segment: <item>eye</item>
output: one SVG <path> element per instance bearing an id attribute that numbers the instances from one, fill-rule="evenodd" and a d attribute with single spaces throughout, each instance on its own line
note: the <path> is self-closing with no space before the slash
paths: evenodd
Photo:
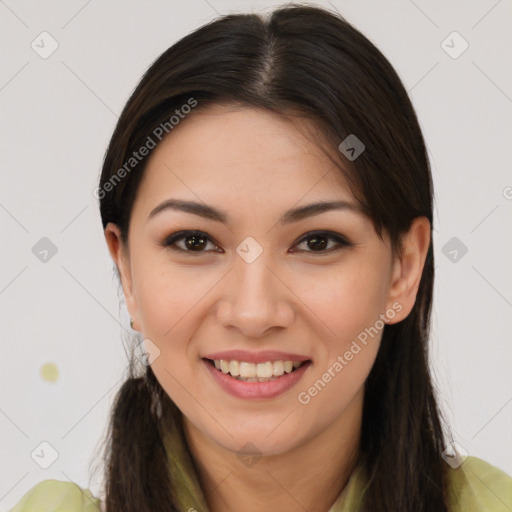
<path id="1" fill-rule="evenodd" d="M 193 231 L 189 230 L 176 232 L 165 239 L 161 246 L 190 253 L 200 253 L 211 252 L 205 249 L 210 243 L 215 252 L 225 252 L 217 246 L 206 233 L 199 231 Z M 317 231 L 308 233 L 298 242 L 293 247 L 306 243 L 311 250 L 299 250 L 299 252 L 309 252 L 322 254 L 329 253 L 339 250 L 344 247 L 348 247 L 352 245 L 341 235 L 336 233 L 325 231 Z M 334 242 L 334 246 L 329 247 L 329 241 Z M 182 247 L 177 243 L 183 241 Z M 298 252 L 294 250 L 290 252 Z"/>
<path id="2" fill-rule="evenodd" d="M 183 231 L 177 232 L 166 238 L 162 244 L 164 247 L 168 247 L 175 250 L 179 250 L 190 253 L 195 252 L 197 253 L 208 252 L 208 251 L 203 250 L 210 242 L 213 247 L 218 248 L 212 241 L 210 237 L 206 233 L 199 231 L 192 231 Z M 176 243 L 184 240 L 184 246 L 180 246 Z M 223 252 L 221 249 L 215 252 Z"/>
<path id="3" fill-rule="evenodd" d="M 325 231 L 317 231 L 306 234 L 295 246 L 305 243 L 307 247 L 314 248 L 311 250 L 299 251 L 302 252 L 309 252 L 322 254 L 329 253 L 339 250 L 344 247 L 352 246 L 352 244 L 342 236 L 336 233 Z M 334 248 L 332 245 L 328 250 L 329 241 L 334 241 Z"/>

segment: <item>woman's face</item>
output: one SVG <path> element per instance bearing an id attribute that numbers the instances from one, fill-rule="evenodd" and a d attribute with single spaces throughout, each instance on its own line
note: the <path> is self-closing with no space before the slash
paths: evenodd
<path id="1" fill-rule="evenodd" d="M 355 403 L 360 411 L 365 381 L 378 351 L 384 320 L 392 324 L 405 316 L 405 308 L 396 300 L 395 285 L 398 273 L 387 237 L 379 239 L 369 218 L 362 213 L 340 173 L 325 154 L 293 124 L 259 109 L 219 107 L 193 113 L 153 150 L 131 214 L 128 251 L 119 263 L 127 305 L 137 328 L 150 343 L 150 363 L 161 385 L 193 426 L 223 447 L 236 452 L 251 442 L 262 454 L 277 454 L 299 446 L 347 418 Z M 215 368 L 211 359 L 224 359 L 223 370 L 261 376 L 244 382 Z M 193 208 L 161 207 L 170 200 L 196 203 Z M 341 203 L 337 209 L 307 209 L 308 204 Z M 195 237 L 189 233 L 170 241 L 175 232 L 200 231 Z M 287 362 L 306 361 L 292 372 Z"/>

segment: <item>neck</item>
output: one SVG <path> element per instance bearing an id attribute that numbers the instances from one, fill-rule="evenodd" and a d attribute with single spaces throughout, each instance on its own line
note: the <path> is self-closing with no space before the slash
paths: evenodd
<path id="1" fill-rule="evenodd" d="M 185 417 L 183 417 L 184 432 L 191 452 L 198 468 L 200 482 L 210 512 L 231 512 L 243 510 L 247 512 L 258 512 L 269 509 L 290 512 L 327 512 L 344 488 L 357 462 L 361 429 L 364 387 L 337 419 L 316 436 L 286 452 L 276 455 L 262 456 L 253 464 L 241 459 L 238 454 L 225 448 L 206 436 Z"/>

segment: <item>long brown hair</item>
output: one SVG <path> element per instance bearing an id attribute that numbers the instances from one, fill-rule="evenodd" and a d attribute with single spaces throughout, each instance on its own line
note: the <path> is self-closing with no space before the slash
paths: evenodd
<path id="1" fill-rule="evenodd" d="M 186 115 L 194 115 L 193 109 L 224 101 L 266 109 L 284 116 L 297 112 L 315 121 L 327 143 L 338 152 L 337 168 L 349 178 L 353 191 L 370 216 L 378 233 L 387 232 L 395 251 L 400 252 L 400 238 L 415 217 L 426 216 L 432 225 L 433 195 L 431 173 L 424 140 L 415 113 L 402 82 L 384 55 L 364 36 L 339 15 L 322 8 L 303 5 L 290 5 L 275 9 L 267 18 L 254 14 L 232 14 L 221 17 L 197 29 L 171 46 L 149 67 L 129 99 L 121 115 L 106 152 L 97 194 L 104 229 L 109 221 L 119 225 L 123 242 L 127 244 L 130 213 L 148 158 L 133 159 L 133 153 L 142 147 L 157 144 L 173 129 L 173 113 L 186 123 Z M 365 500 L 371 512 L 447 512 L 445 466 L 441 457 L 445 436 L 429 370 L 428 343 L 434 272 L 433 245 L 429 248 L 414 308 L 405 320 L 385 327 L 379 352 L 366 382 L 360 458 L 370 478 Z M 177 421 L 179 411 L 157 381 L 149 365 L 141 375 L 132 356 L 127 378 L 115 398 L 104 455 L 106 504 L 108 512 L 178 510 L 171 488 L 162 437 L 164 423 Z M 365 151 L 353 161 L 336 148 L 351 133 L 365 144 Z"/>

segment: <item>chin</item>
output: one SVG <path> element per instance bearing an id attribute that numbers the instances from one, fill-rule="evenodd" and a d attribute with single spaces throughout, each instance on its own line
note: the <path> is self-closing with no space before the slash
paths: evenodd
<path id="1" fill-rule="evenodd" d="M 231 437 L 227 434 L 219 438 L 214 438 L 214 440 L 225 448 L 240 456 L 246 455 L 261 456 L 272 456 L 281 454 L 294 449 L 299 441 L 296 429 L 294 432 L 282 431 L 269 434 L 269 432 L 266 428 L 265 431 L 259 430 L 253 430 L 230 432 L 233 437 Z"/>

